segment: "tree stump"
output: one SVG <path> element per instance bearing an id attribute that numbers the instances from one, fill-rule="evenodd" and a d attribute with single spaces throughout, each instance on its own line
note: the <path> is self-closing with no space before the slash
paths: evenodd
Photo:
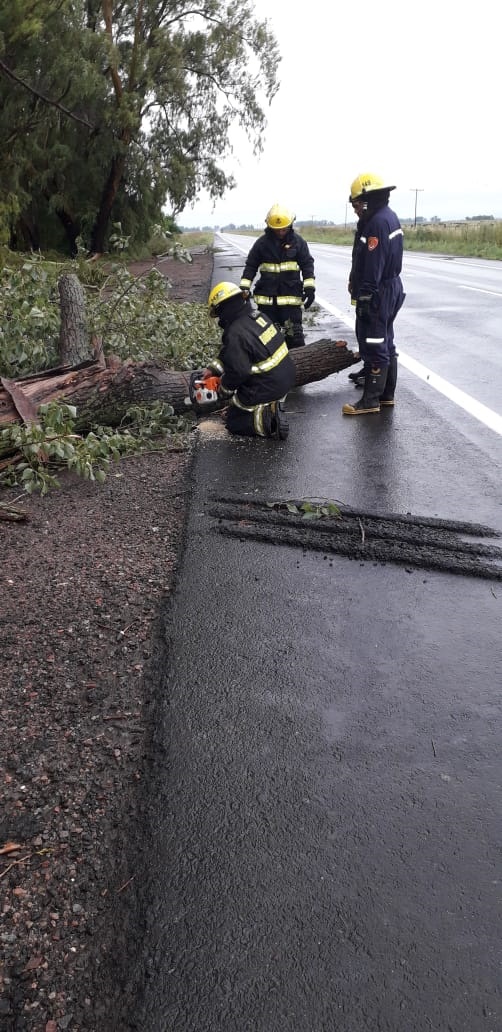
<path id="1" fill-rule="evenodd" d="M 77 276 L 71 272 L 61 276 L 58 282 L 60 301 L 61 323 L 59 343 L 59 353 L 62 366 L 79 366 L 83 362 L 92 359 L 93 355 L 91 342 L 87 331 L 85 309 L 85 297 L 84 290 Z"/>

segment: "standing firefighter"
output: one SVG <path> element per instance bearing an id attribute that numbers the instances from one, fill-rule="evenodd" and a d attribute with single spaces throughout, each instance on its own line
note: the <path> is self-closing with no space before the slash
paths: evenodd
<path id="1" fill-rule="evenodd" d="M 222 331 L 222 347 L 217 360 L 211 362 L 203 375 L 207 377 L 220 375 L 219 396 L 229 400 L 226 421 L 227 430 L 232 434 L 285 439 L 289 433 L 284 411 L 285 395 L 294 386 L 296 372 L 282 331 L 260 312 L 254 312 L 251 303 L 236 284 L 224 280 L 211 290 L 208 300 L 210 315 L 217 318 Z"/>
<path id="2" fill-rule="evenodd" d="M 256 240 L 248 254 L 240 285 L 243 291 L 250 293 L 253 281 L 258 271 L 260 275 L 254 290 L 254 300 L 259 310 L 265 314 L 275 323 L 284 328 L 289 349 L 305 345 L 302 323 L 302 306 L 309 309 L 315 298 L 314 260 L 304 239 L 292 229 L 295 215 L 280 205 L 275 203 L 266 215 L 266 229 L 263 235 Z"/>
<path id="3" fill-rule="evenodd" d="M 352 302 L 356 307 L 355 330 L 361 358 L 364 364 L 364 388 L 362 397 L 355 405 L 345 404 L 341 411 L 348 416 L 380 412 L 380 405 L 393 406 L 397 376 L 397 357 L 394 341 L 394 321 L 403 303 L 405 296 L 401 279 L 403 247 L 403 233 L 398 217 L 389 206 L 390 192 L 395 186 L 386 186 L 380 177 L 371 173 L 365 173 L 357 177 L 351 185 L 350 200 L 358 216 L 349 283 Z"/>

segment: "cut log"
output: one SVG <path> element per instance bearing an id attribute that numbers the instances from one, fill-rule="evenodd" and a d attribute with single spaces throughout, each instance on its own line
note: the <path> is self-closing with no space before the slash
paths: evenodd
<path id="1" fill-rule="evenodd" d="M 327 338 L 315 342 L 304 347 L 291 350 L 290 354 L 295 364 L 296 370 L 295 387 L 300 386 L 323 379 L 330 375 L 341 371 L 360 361 L 358 353 L 349 349 L 345 340 L 334 341 Z"/>
<path id="2" fill-rule="evenodd" d="M 75 368 L 60 367 L 16 380 L 2 380 L 0 390 L 0 428 L 25 421 L 28 413 L 32 419 L 39 406 L 57 400 L 75 406 L 77 410 L 76 429 L 83 433 L 94 424 L 117 426 L 122 420 L 128 408 L 134 405 L 146 405 L 158 401 L 170 404 L 177 415 L 191 410 L 188 387 L 191 373 L 171 370 L 158 363 L 150 361 L 140 363 L 122 362 L 111 357 L 103 369 L 102 360 L 86 362 Z M 290 352 L 297 371 L 295 387 L 317 381 L 348 368 L 360 359 L 348 348 L 346 342 L 323 339 Z M 0 454 L 6 455 L 6 450 L 0 447 Z M 221 408 L 228 402 L 221 402 Z"/>

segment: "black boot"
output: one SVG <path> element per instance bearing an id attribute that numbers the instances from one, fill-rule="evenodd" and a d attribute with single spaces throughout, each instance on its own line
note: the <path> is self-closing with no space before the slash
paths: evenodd
<path id="1" fill-rule="evenodd" d="M 383 368 L 371 369 L 366 372 L 364 390 L 362 398 L 355 405 L 345 404 L 342 408 L 342 413 L 349 415 L 356 415 L 380 412 L 380 397 L 384 392 L 387 375 L 387 367 Z"/>
<path id="2" fill-rule="evenodd" d="M 290 350 L 305 346 L 305 340 L 302 323 L 295 322 L 291 324 L 291 328 L 285 333 L 288 350 Z"/>
<path id="3" fill-rule="evenodd" d="M 358 380 L 364 378 L 364 365 L 359 369 L 349 374 L 348 373 L 348 378 L 356 384 Z"/>
<path id="4" fill-rule="evenodd" d="M 380 398 L 380 404 L 384 406 L 394 406 L 394 396 L 397 380 L 397 356 L 393 356 L 388 367 L 387 378 L 385 388 Z"/>
<path id="5" fill-rule="evenodd" d="M 352 382 L 355 388 L 360 389 L 364 387 L 365 379 L 365 370 L 364 365 L 361 369 L 351 374 L 349 374 L 349 378 Z"/>
<path id="6" fill-rule="evenodd" d="M 280 440 L 286 440 L 289 433 L 289 422 L 288 422 L 283 401 L 279 401 L 270 403 L 271 419 L 271 429 L 270 436 Z"/>

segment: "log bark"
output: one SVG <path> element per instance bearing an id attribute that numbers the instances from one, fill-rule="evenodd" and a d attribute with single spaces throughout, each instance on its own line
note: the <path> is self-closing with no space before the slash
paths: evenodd
<path id="1" fill-rule="evenodd" d="M 170 404 L 177 415 L 192 409 L 189 397 L 190 372 L 176 371 L 152 361 L 136 363 L 109 358 L 105 369 L 99 356 L 96 361 L 86 361 L 78 367 L 60 367 L 17 380 L 0 379 L 0 428 L 35 418 L 39 405 L 57 400 L 77 407 L 76 429 L 80 432 L 88 430 L 92 424 L 117 426 L 132 405 L 146 405 L 159 400 Z M 348 348 L 345 342 L 323 339 L 291 352 L 297 373 L 295 386 L 305 385 L 346 369 L 358 361 L 356 354 Z M 9 454 L 5 449 L 0 448 L 0 455 Z M 221 402 L 222 409 L 227 402 Z"/>
<path id="2" fill-rule="evenodd" d="M 93 357 L 86 324 L 85 305 L 85 297 L 84 290 L 76 274 L 62 274 L 58 282 L 60 300 L 61 324 L 59 344 L 59 354 L 61 365 L 74 367 Z"/>
<path id="3" fill-rule="evenodd" d="M 300 386 L 323 379 L 330 375 L 337 373 L 349 367 L 353 364 L 359 362 L 359 355 L 349 349 L 345 341 L 335 341 L 325 338 L 301 348 L 291 350 L 290 354 L 295 364 L 296 372 L 295 387 Z"/>

